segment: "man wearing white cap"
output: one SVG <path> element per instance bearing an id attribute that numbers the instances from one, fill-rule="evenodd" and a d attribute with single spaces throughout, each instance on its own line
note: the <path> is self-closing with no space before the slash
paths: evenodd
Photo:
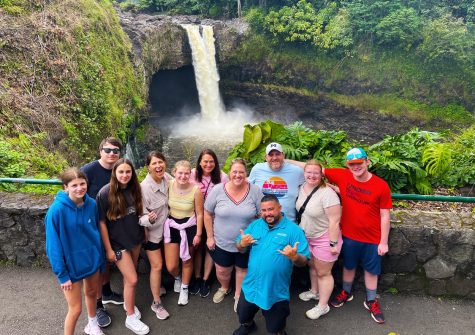
<path id="1" fill-rule="evenodd" d="M 376 296 L 378 277 L 381 270 L 381 257 L 388 252 L 388 238 L 390 227 L 390 210 L 392 206 L 391 193 L 388 185 L 384 180 L 369 172 L 368 167 L 370 162 L 365 151 L 360 148 L 353 148 L 347 152 L 346 163 L 348 169 L 338 168 L 324 168 L 324 173 L 328 180 L 339 187 L 343 210 L 340 224 L 344 241 L 342 250 L 344 263 L 343 270 L 343 288 L 329 303 L 334 307 L 341 307 L 344 303 L 353 299 L 352 286 L 358 264 L 362 264 L 366 289 L 366 299 L 364 303 L 365 308 L 369 310 L 373 319 L 378 323 L 384 323 L 385 319 Z M 338 242 L 330 241 L 330 245 Z"/>
<path id="2" fill-rule="evenodd" d="M 284 161 L 285 157 L 282 147 L 279 143 L 272 142 L 266 148 L 265 163 L 257 163 L 252 169 L 248 178 L 250 183 L 258 185 L 265 195 L 272 194 L 276 196 L 282 206 L 282 211 L 289 220 L 295 222 L 296 212 L 295 205 L 299 191 L 299 187 L 304 181 L 303 169 L 299 167 Z"/>

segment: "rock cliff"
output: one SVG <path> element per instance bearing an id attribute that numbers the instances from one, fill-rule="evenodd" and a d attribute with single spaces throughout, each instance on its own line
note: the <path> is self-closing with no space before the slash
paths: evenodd
<path id="1" fill-rule="evenodd" d="M 228 21 L 220 21 L 208 19 L 203 19 L 193 16 L 173 16 L 140 14 L 118 10 L 121 25 L 132 41 L 136 64 L 143 67 L 145 77 L 149 80 L 153 74 L 160 70 L 173 70 L 186 65 L 191 65 L 191 51 L 186 33 L 182 25 L 186 24 L 207 25 L 213 26 L 216 41 L 217 63 L 224 63 L 230 58 L 241 40 L 248 30 L 248 25 L 243 21 L 239 19 Z"/>

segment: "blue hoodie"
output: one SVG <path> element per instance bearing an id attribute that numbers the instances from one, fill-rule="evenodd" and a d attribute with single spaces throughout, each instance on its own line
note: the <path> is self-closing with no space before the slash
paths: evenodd
<path id="1" fill-rule="evenodd" d="M 59 191 L 54 201 L 48 211 L 45 218 L 46 234 L 46 252 L 51 264 L 52 269 L 61 285 L 71 279 L 73 283 L 93 275 L 98 269 L 103 271 L 105 263 L 105 255 L 103 250 L 99 228 L 99 222 L 96 202 L 86 194 L 84 198 L 84 204 L 78 208 L 65 191 Z"/>

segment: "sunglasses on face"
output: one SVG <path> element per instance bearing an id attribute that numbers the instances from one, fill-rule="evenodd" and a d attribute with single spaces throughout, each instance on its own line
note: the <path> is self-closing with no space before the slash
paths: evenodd
<path id="1" fill-rule="evenodd" d="M 116 148 L 112 149 L 114 148 L 102 148 L 103 151 L 107 154 L 111 153 L 111 152 L 115 154 L 119 154 L 120 153 L 120 149 Z"/>

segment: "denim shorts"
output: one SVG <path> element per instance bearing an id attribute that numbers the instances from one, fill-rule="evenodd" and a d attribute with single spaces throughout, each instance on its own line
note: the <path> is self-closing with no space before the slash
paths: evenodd
<path id="1" fill-rule="evenodd" d="M 378 255 L 378 244 L 375 244 L 360 242 L 344 237 L 343 238 L 343 245 L 342 250 L 344 263 L 344 267 L 349 270 L 353 270 L 361 263 L 364 270 L 372 274 L 377 275 L 381 274 L 381 263 L 382 257 Z"/>

